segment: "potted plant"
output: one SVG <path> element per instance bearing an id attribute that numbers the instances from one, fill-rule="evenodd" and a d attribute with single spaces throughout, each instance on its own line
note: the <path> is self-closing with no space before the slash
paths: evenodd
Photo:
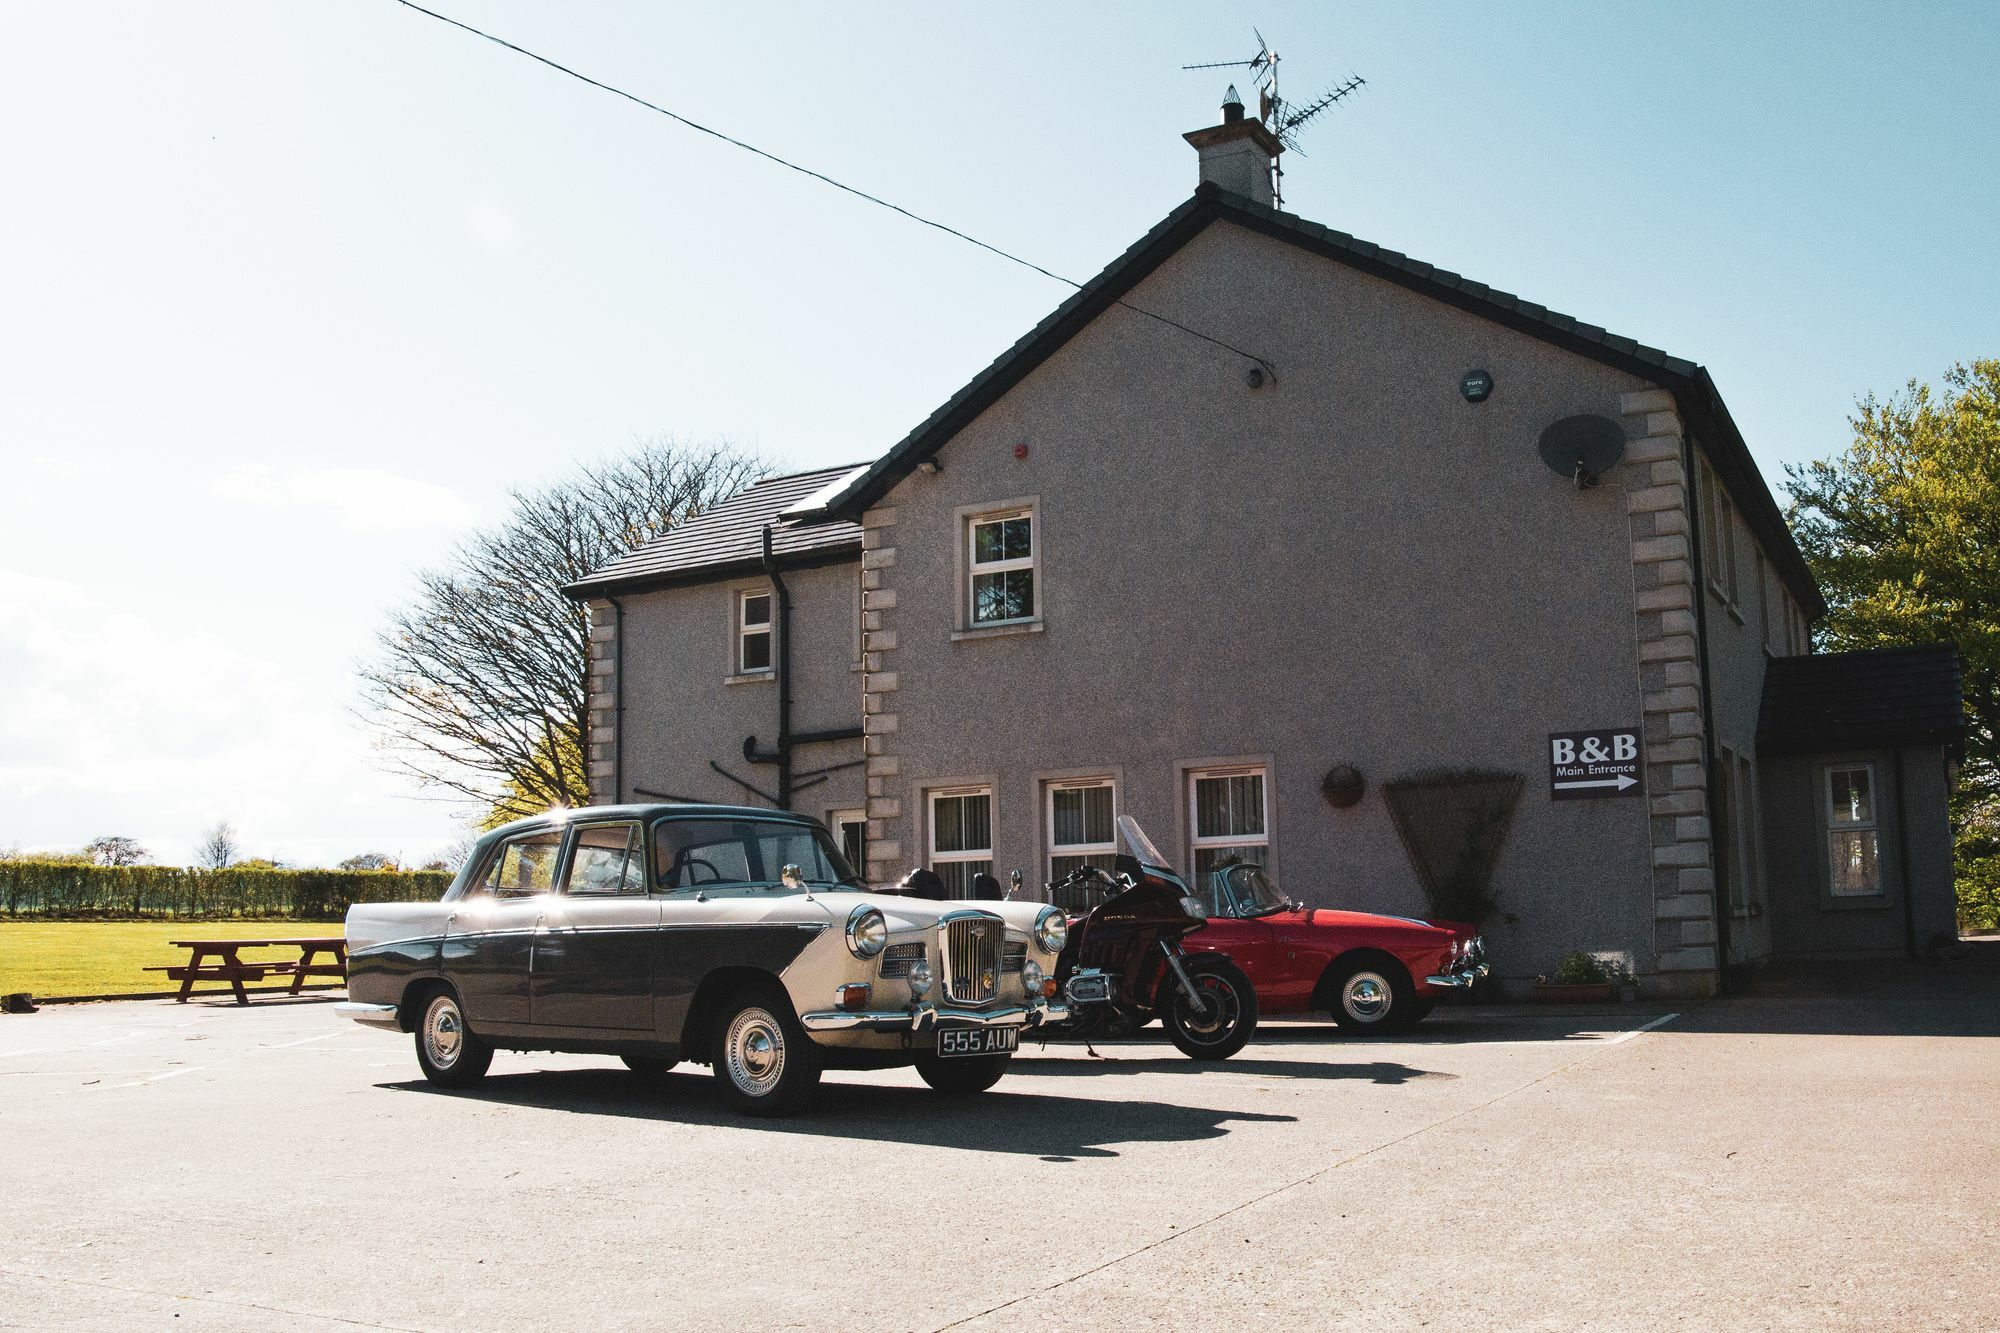
<path id="1" fill-rule="evenodd" d="M 1537 977 L 1534 989 L 1536 1001 L 1551 1003 L 1611 1002 L 1625 978 L 1625 969 L 1620 961 L 1600 958 L 1582 950 L 1573 949 L 1562 957 L 1554 974 Z"/>

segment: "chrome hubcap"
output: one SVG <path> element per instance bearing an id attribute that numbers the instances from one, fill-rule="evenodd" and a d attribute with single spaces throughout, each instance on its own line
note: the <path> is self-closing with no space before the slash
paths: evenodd
<path id="1" fill-rule="evenodd" d="M 742 1011 L 732 1022 L 725 1040 L 725 1057 L 727 1072 L 733 1084 L 745 1093 L 755 1096 L 768 1095 L 782 1078 L 786 1057 L 784 1035 L 775 1018 L 759 1007 Z"/>
<path id="2" fill-rule="evenodd" d="M 1386 1015 L 1393 1001 L 1393 993 L 1386 979 L 1378 973 L 1366 971 L 1350 976 L 1343 989 L 1342 1003 L 1345 1010 L 1351 1017 L 1364 1022 L 1378 1021 Z"/>
<path id="3" fill-rule="evenodd" d="M 459 1057 L 463 1044 L 463 1026 L 461 1017 L 455 1003 L 447 997 L 438 997 L 429 1009 L 425 1027 L 425 1038 L 428 1055 L 433 1065 L 440 1068 L 449 1068 Z"/>

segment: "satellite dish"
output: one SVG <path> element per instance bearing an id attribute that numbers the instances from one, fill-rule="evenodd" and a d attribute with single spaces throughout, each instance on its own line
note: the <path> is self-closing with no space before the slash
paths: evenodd
<path id="1" fill-rule="evenodd" d="M 1585 414 L 1566 417 L 1547 427 L 1540 436 L 1538 447 L 1542 459 L 1552 470 L 1574 482 L 1579 489 L 1597 485 L 1602 476 L 1622 458 L 1625 446 L 1624 430 L 1618 423 L 1602 416 Z"/>

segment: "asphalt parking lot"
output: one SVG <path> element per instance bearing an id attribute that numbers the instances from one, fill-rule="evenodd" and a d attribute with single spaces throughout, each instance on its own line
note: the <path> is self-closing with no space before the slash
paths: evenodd
<path id="1" fill-rule="evenodd" d="M 653 1088 L 599 1059 L 503 1055 L 478 1091 L 440 1094 L 421 1083 L 407 1040 L 338 1021 L 325 1001 L 85 1004 L 0 1019 L 1 1327 L 47 1329 L 981 1328 L 1440 1327 L 1998 1327 L 2000 950 L 1876 984 L 1810 982 L 1690 1009 L 1443 1010 L 1409 1038 L 1360 1042 L 1323 1024 L 1272 1023 L 1232 1062 L 1197 1067 L 1161 1041 L 1029 1049 L 996 1091 L 967 1101 L 936 1097 L 909 1072 L 830 1075 L 815 1112 L 790 1122 L 743 1121 L 723 1111 L 705 1072 L 677 1072 Z"/>

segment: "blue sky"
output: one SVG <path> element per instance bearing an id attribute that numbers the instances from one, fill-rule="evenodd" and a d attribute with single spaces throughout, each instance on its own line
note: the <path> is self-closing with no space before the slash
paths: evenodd
<path id="1" fill-rule="evenodd" d="M 249 852 L 314 863 L 373 848 L 420 857 L 452 840 L 461 812 L 380 771 L 356 707 L 352 669 L 418 569 L 501 510 L 505 495 L 648 435 L 725 436 L 789 466 L 866 459 L 892 443 L 1063 297 L 1060 286 L 755 159 L 384 0 L 305 5 L 189 3 L 0 6 L 0 485 L 0 847 L 74 846 L 98 833 L 130 833 L 177 861 L 215 819 L 233 820 Z M 1252 53 L 1251 23 L 1274 40 L 1291 95 L 1358 70 L 1368 88 L 1321 120 L 1285 177 L 1292 210 L 1708 365 L 1772 482 L 1785 464 L 1839 450 L 1853 399 L 2000 349 L 1994 220 L 2000 213 L 2000 13 L 1985 5 L 1362 5 L 578 6 L 438 0 L 435 7 L 1081 279 L 1105 264 L 1192 189 L 1195 163 L 1179 132 L 1212 122 L 1226 73 L 1181 74 L 1180 63 Z"/>

